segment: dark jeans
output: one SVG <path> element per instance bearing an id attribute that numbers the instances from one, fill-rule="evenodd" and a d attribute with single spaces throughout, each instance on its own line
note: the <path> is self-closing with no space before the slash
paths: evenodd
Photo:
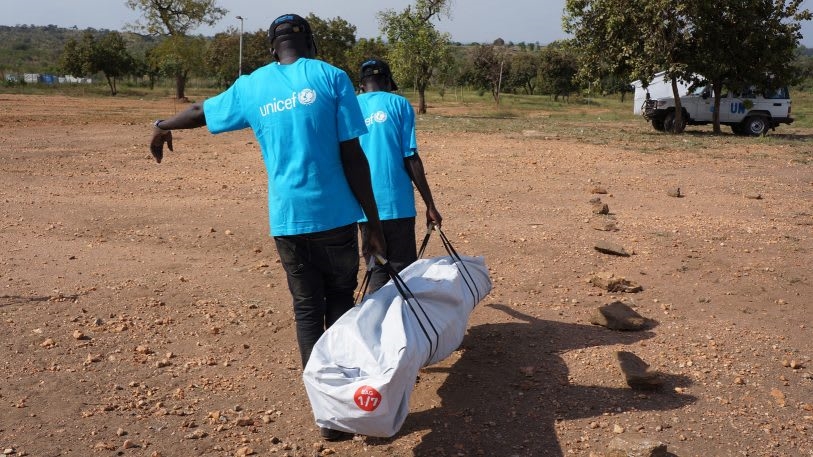
<path id="1" fill-rule="evenodd" d="M 359 268 L 359 250 L 356 223 L 349 225 L 321 232 L 299 235 L 274 237 L 279 256 L 287 275 L 288 286 L 292 296 L 296 324 L 297 338 L 303 366 L 307 363 L 314 345 L 321 335 L 347 311 L 354 306 L 354 296 Z"/>
<path id="2" fill-rule="evenodd" d="M 417 252 L 415 234 L 415 217 L 383 220 L 382 225 L 387 247 L 385 257 L 395 270 L 399 272 L 417 260 Z M 380 265 L 375 265 L 373 270 L 367 293 L 371 293 L 382 287 L 390 278 Z M 366 243 L 367 238 L 366 233 L 367 229 L 366 222 L 360 225 L 363 243 Z M 369 262 L 369 258 L 364 260 Z"/>

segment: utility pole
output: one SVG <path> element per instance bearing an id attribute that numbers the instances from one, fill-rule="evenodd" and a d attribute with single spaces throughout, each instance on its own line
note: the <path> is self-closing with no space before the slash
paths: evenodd
<path id="1" fill-rule="evenodd" d="M 240 26 L 239 49 L 239 56 L 238 73 L 238 77 L 242 75 L 242 59 L 243 37 L 243 24 L 244 18 L 239 15 L 235 17 L 240 21 Z"/>

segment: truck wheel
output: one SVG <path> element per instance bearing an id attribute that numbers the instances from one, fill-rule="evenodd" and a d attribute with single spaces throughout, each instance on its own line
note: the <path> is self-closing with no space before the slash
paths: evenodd
<path id="1" fill-rule="evenodd" d="M 664 130 L 671 133 L 682 133 L 684 130 L 687 123 L 687 119 L 684 112 L 682 120 L 682 125 L 680 126 L 675 125 L 675 110 L 668 112 L 664 118 L 663 125 L 664 123 Z"/>
<path id="2" fill-rule="evenodd" d="M 767 131 L 769 127 L 769 122 L 765 116 L 756 115 L 747 117 L 743 122 L 743 129 L 745 134 L 752 136 L 759 136 L 764 135 Z"/>
<path id="3" fill-rule="evenodd" d="M 652 125 L 655 130 L 659 131 L 663 131 L 665 130 L 664 123 L 664 119 L 660 118 L 653 118 L 651 122 Z"/>

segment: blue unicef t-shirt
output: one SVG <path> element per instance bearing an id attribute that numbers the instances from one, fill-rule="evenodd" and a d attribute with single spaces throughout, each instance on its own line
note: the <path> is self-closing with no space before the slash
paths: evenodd
<path id="1" fill-rule="evenodd" d="M 413 109 L 407 99 L 399 95 L 381 91 L 359 94 L 358 99 L 369 133 L 360 137 L 360 142 L 369 162 L 374 194 L 381 220 L 386 220 L 416 216 L 415 200 L 412 182 L 405 167 L 404 158 L 414 155 L 417 149 L 415 130 L 415 117 Z"/>
<path id="2" fill-rule="evenodd" d="M 364 215 L 346 179 L 340 156 L 340 142 L 358 137 L 367 132 L 351 82 L 345 72 L 322 61 L 301 58 L 292 64 L 282 65 L 276 62 L 241 77 L 226 91 L 205 101 L 203 105 L 207 125 L 212 134 L 251 127 L 260 145 L 268 176 L 268 199 L 271 234 L 275 236 L 294 235 L 323 231 L 353 223 Z"/>

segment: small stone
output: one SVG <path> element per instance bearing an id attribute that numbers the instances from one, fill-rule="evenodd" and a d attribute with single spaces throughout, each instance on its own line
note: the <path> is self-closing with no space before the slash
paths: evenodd
<path id="1" fill-rule="evenodd" d="M 140 354 L 152 354 L 153 352 L 148 346 L 142 345 L 138 345 L 135 349 L 136 352 Z"/>
<path id="2" fill-rule="evenodd" d="M 616 424 L 615 424 L 613 428 L 613 432 L 617 434 L 621 434 L 625 432 L 625 428 L 623 426 Z"/>
<path id="3" fill-rule="evenodd" d="M 609 214 L 609 206 L 605 203 L 598 202 L 593 204 L 592 212 L 595 214 L 605 215 Z"/>
<path id="4" fill-rule="evenodd" d="M 620 301 L 615 301 L 596 309 L 590 319 L 590 323 L 608 328 L 612 330 L 627 331 L 643 330 L 649 324 L 648 320 Z"/>
<path id="5" fill-rule="evenodd" d="M 127 433 L 124 429 L 120 428 L 118 428 L 116 432 L 116 435 L 120 437 L 127 435 Z"/>
<path id="6" fill-rule="evenodd" d="M 232 231 L 227 229 L 224 233 L 225 235 L 229 235 L 229 236 L 233 234 L 233 232 Z"/>
<path id="7" fill-rule="evenodd" d="M 597 187 L 593 187 L 590 191 L 592 194 L 607 194 L 608 192 L 606 188 L 599 186 L 595 186 Z"/>
<path id="8" fill-rule="evenodd" d="M 736 377 L 734 380 L 734 384 L 737 385 L 744 385 L 745 383 L 744 379 L 740 377 Z"/>
<path id="9" fill-rule="evenodd" d="M 85 334 L 80 330 L 74 330 L 72 334 L 73 338 L 77 340 L 81 340 L 86 338 Z"/>
<path id="10" fill-rule="evenodd" d="M 762 198 L 761 194 L 757 193 L 749 193 L 745 195 L 745 198 L 750 199 L 761 200 Z"/>
<path id="11" fill-rule="evenodd" d="M 255 452 L 252 448 L 248 447 L 243 447 L 239 449 L 238 449 L 236 453 L 236 457 L 243 457 L 256 454 L 255 453 Z"/>
<path id="12" fill-rule="evenodd" d="M 677 188 L 671 188 L 667 190 L 667 194 L 669 197 L 680 198 L 684 196 L 682 195 L 679 187 L 675 187 Z"/>
<path id="13" fill-rule="evenodd" d="M 40 345 L 41 347 L 48 348 L 52 347 L 56 345 L 56 342 L 51 338 L 46 338 Z"/>
<path id="14" fill-rule="evenodd" d="M 790 361 L 789 366 L 790 368 L 795 370 L 804 368 L 803 364 L 795 360 L 791 360 L 793 361 Z"/>
<path id="15" fill-rule="evenodd" d="M 662 387 L 663 383 L 663 379 L 659 372 L 650 370 L 648 364 L 635 354 L 627 351 L 618 351 L 616 354 L 622 374 L 624 375 L 627 385 L 636 390 L 656 390 Z"/>
<path id="16" fill-rule="evenodd" d="M 10 455 L 15 453 L 15 449 L 13 448 L 7 448 L 3 450 L 3 455 Z"/>
<path id="17" fill-rule="evenodd" d="M 238 418 L 236 421 L 236 425 L 239 426 L 250 426 L 254 425 L 254 420 L 250 418 Z"/>
<path id="18" fill-rule="evenodd" d="M 623 277 L 616 277 L 613 273 L 601 272 L 592 277 L 589 281 L 592 285 L 602 288 L 610 292 L 636 293 L 641 291 L 644 289 L 640 285 Z"/>
<path id="19" fill-rule="evenodd" d="M 610 242 L 602 241 L 595 242 L 594 249 L 602 253 L 621 256 L 627 257 L 631 255 L 623 248 L 623 247 Z"/>
<path id="20" fill-rule="evenodd" d="M 786 405 L 786 398 L 783 392 L 782 393 L 779 389 L 773 388 L 771 391 L 771 395 L 774 399 L 777 405 L 781 407 L 785 407 Z"/>
<path id="21" fill-rule="evenodd" d="M 633 433 L 614 437 L 608 445 L 606 457 L 666 457 L 673 454 L 667 453 L 667 446 L 665 443 Z"/>
<path id="22" fill-rule="evenodd" d="M 128 439 L 129 440 L 125 440 L 122 446 L 124 449 L 128 449 L 140 447 L 137 444 L 132 441 Z"/>

